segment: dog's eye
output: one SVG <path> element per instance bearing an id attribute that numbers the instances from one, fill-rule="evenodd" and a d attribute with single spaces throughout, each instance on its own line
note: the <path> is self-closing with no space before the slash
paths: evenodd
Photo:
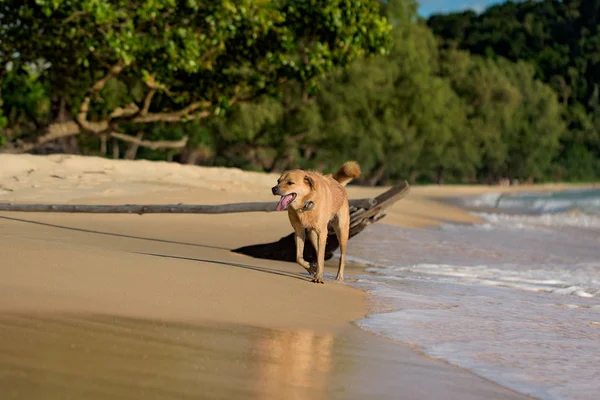
<path id="1" fill-rule="evenodd" d="M 292 185 L 295 184 L 291 181 L 288 181 L 287 183 L 288 185 Z"/>

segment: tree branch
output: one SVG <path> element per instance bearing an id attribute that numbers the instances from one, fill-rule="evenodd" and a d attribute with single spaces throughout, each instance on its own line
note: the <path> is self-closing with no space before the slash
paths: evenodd
<path id="1" fill-rule="evenodd" d="M 176 141 L 150 141 L 135 137 L 115 132 L 110 133 L 110 135 L 113 138 L 137 145 L 137 146 L 149 148 L 155 150 L 175 149 L 175 150 L 184 148 L 187 145 L 188 137 L 186 136 L 180 140 Z"/>
<path id="2" fill-rule="evenodd" d="M 182 149 L 187 143 L 187 137 L 179 141 L 162 141 L 156 142 L 140 140 L 114 131 L 116 125 L 120 122 L 138 123 L 171 122 L 181 122 L 185 120 L 192 120 L 206 118 L 212 114 L 213 103 L 209 101 L 200 101 L 194 102 L 179 110 L 165 112 L 151 113 L 149 111 L 153 96 L 159 91 L 167 90 L 162 88 L 152 79 L 147 84 L 150 89 L 144 99 L 142 110 L 136 103 L 131 103 L 123 107 L 119 107 L 112 111 L 108 119 L 96 122 L 87 120 L 92 99 L 102 91 L 107 82 L 119 74 L 125 67 L 124 62 L 120 61 L 108 69 L 106 75 L 91 87 L 83 101 L 74 121 L 50 124 L 43 135 L 30 142 L 24 142 L 20 141 L 15 144 L 4 146 L 1 150 L 5 152 L 22 153 L 31 151 L 46 143 L 57 139 L 76 135 L 83 131 L 103 135 L 108 135 L 114 138 L 152 149 Z M 231 106 L 237 103 L 248 102 L 251 98 L 241 98 L 237 94 L 230 99 L 228 105 Z"/>
<path id="3" fill-rule="evenodd" d="M 74 11 L 70 16 L 63 20 L 63 24 L 66 24 L 77 18 L 78 18 L 87 14 L 87 12 L 85 11 Z"/>
<path id="4" fill-rule="evenodd" d="M 180 122 L 185 116 L 188 119 L 195 119 L 204 118 L 210 115 L 210 111 L 206 110 L 200 112 L 196 114 L 188 115 L 201 108 L 208 108 L 213 104 L 205 100 L 192 103 L 183 109 L 174 111 L 157 113 L 148 113 L 144 115 L 139 114 L 131 119 L 130 122 L 135 123 L 169 122 Z"/>
<path id="5" fill-rule="evenodd" d="M 11 153 L 25 153 L 33 150 L 49 142 L 62 138 L 78 135 L 81 131 L 80 126 L 72 121 L 52 124 L 48 126 L 44 135 L 37 137 L 33 142 L 25 142 L 19 141 L 15 144 L 11 145 L 7 145 L 0 149 L 2 152 Z M 107 136 L 140 146 L 156 150 L 171 149 L 176 150 L 184 148 L 187 144 L 188 138 L 187 136 L 177 141 L 150 141 L 115 132 L 110 132 Z"/>
<path id="6" fill-rule="evenodd" d="M 94 97 L 100 93 L 108 81 L 116 76 L 124 69 L 125 65 L 121 60 L 112 66 L 104 77 L 96 82 L 89 90 L 80 107 L 79 112 L 76 117 L 77 123 L 84 129 L 95 133 L 99 133 L 103 131 L 103 126 L 108 124 L 88 122 L 87 117 L 92 97 Z"/>
<path id="7" fill-rule="evenodd" d="M 43 135 L 38 137 L 32 142 L 17 141 L 17 143 L 12 145 L 7 145 L 2 148 L 3 151 L 9 153 L 23 153 L 31 151 L 44 144 L 57 139 L 76 135 L 81 132 L 80 126 L 72 121 L 52 124 L 46 128 L 46 133 Z"/>
<path id="8" fill-rule="evenodd" d="M 154 76 L 151 75 L 146 78 L 145 81 L 147 87 L 156 91 L 164 92 L 166 94 L 171 97 L 173 96 L 173 93 L 169 90 L 167 86 L 155 80 Z"/>
<path id="9" fill-rule="evenodd" d="M 146 116 L 148 113 L 151 103 L 153 97 L 156 92 L 156 89 L 151 88 L 145 97 L 142 110 L 141 110 L 139 115 L 142 116 Z"/>
<path id="10" fill-rule="evenodd" d="M 136 103 L 131 103 L 123 107 L 118 107 L 112 111 L 109 117 L 109 121 L 106 121 L 106 126 L 108 127 L 109 122 L 114 120 L 130 118 L 138 114 L 140 110 Z"/>

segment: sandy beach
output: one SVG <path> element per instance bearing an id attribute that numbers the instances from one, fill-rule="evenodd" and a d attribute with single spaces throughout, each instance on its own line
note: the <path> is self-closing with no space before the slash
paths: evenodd
<path id="1" fill-rule="evenodd" d="M 291 232 L 285 212 L 214 215 L 109 215 L 0 212 L 0 249 L 2 253 L 0 291 L 0 385 L 14 398 L 199 398 L 295 398 L 510 399 L 527 398 L 456 367 L 420 355 L 407 346 L 365 332 L 350 323 L 366 315 L 371 306 L 367 295 L 355 288 L 329 280 L 323 285 L 314 285 L 296 264 L 248 258 L 229 251 L 237 247 L 276 240 Z M 0 155 L 0 202 L 104 204 L 142 203 L 147 204 L 167 203 L 212 204 L 249 201 L 275 201 L 269 191 L 277 176 L 222 168 L 207 168 L 146 161 L 120 161 L 65 155 L 44 156 Z M 498 187 L 430 186 L 412 188 L 410 195 L 391 208 L 383 223 L 424 228 L 444 222 L 477 222 L 476 218 L 461 209 L 438 200 L 445 197 L 481 193 Z M 348 190 L 350 198 L 372 197 L 385 189 L 352 186 Z M 520 187 L 516 190 L 555 190 L 564 186 Z M 335 273 L 335 261 L 329 263 L 326 272 Z M 349 265 L 348 275 L 361 267 Z"/>

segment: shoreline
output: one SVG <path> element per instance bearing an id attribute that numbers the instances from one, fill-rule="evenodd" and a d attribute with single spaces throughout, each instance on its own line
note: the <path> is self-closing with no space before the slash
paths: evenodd
<path id="1" fill-rule="evenodd" d="M 354 322 L 374 312 L 368 292 L 329 280 L 324 287 L 314 286 L 295 264 L 248 258 L 228 251 L 239 246 L 276 240 L 290 232 L 289 222 L 282 213 L 255 213 L 220 215 L 104 215 L 1 212 L 0 217 L 0 247 L 9 263 L 3 263 L 0 269 L 7 278 L 0 285 L 0 314 L 90 315 L 111 315 L 115 318 L 142 318 L 167 324 L 179 322 L 205 326 L 217 324 L 290 332 L 332 333 L 337 340 L 357 336 L 351 330 L 356 329 L 376 339 L 368 345 L 390 351 L 380 340 L 393 341 L 362 329 Z M 186 202 L 200 204 L 214 204 L 245 201 L 273 201 L 269 189 L 275 175 L 216 168 L 193 167 L 143 161 L 126 162 L 75 156 L 0 156 L 0 201 L 51 202 L 102 204 L 144 203 L 149 204 Z M 430 228 L 442 222 L 473 223 L 478 221 L 469 211 L 442 201 L 448 194 L 501 191 L 502 187 L 418 187 L 411 188 L 411 194 L 391 207 L 381 223 L 414 228 Z M 409 345 L 395 341 L 396 351 L 415 365 L 420 365 L 417 358 L 407 356 L 407 349 L 417 357 L 429 360 L 425 370 L 464 379 L 479 390 L 491 390 L 491 398 L 529 398 L 442 360 L 431 358 Z M 349 186 L 349 198 L 375 196 L 386 189 Z M 437 390 L 449 390 L 458 398 L 471 398 L 475 390 L 438 383 Z M 334 275 L 336 259 L 326 263 L 326 274 Z M 397 373 L 416 374 L 407 363 Z M 349 263 L 349 277 L 359 266 Z M 380 359 L 387 357 L 383 352 L 376 355 Z M 553 185 L 564 189 L 572 185 Z M 523 185 L 516 190 L 530 189 Z"/>

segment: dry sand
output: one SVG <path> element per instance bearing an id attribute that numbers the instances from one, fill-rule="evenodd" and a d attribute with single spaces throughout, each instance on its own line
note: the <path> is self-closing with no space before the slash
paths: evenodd
<path id="1" fill-rule="evenodd" d="M 365 315 L 368 305 L 363 293 L 346 285 L 327 280 L 326 285 L 314 285 L 296 264 L 254 259 L 229 252 L 239 246 L 277 240 L 291 231 L 285 212 L 218 215 L 151 215 L 33 214 L 4 212 L 0 214 L 0 384 L 17 398 L 139 398 L 144 393 L 152 398 L 192 398 L 200 394 L 213 398 L 353 398 L 376 397 L 428 399 L 524 398 L 459 369 L 418 355 L 406 347 L 363 332 L 348 323 Z M 132 203 L 179 203 L 214 204 L 245 201 L 275 201 L 269 190 L 277 176 L 222 168 L 205 168 L 147 161 L 114 161 L 90 157 L 64 156 L 0 155 L 0 202 L 113 204 Z M 391 208 L 384 222 L 413 227 L 427 227 L 443 221 L 475 222 L 475 218 L 461 209 L 435 200 L 439 197 L 481 193 L 498 187 L 414 187 L 409 196 Z M 350 198 L 375 196 L 384 189 L 349 187 Z M 331 263 L 325 272 L 334 273 L 335 263 Z"/>

